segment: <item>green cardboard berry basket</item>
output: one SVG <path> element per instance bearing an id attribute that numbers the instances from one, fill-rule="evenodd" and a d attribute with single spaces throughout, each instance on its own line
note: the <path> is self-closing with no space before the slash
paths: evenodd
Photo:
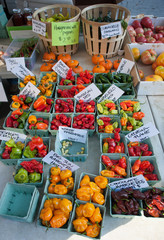
<path id="1" fill-rule="evenodd" d="M 40 92 L 38 96 L 44 95 L 42 96 L 53 98 L 55 91 L 56 87 L 56 83 L 51 83 L 53 88 L 52 89 L 52 94 L 49 96 L 45 96 L 47 95 L 43 94 Z M 39 82 L 37 86 L 38 88 L 39 86 Z"/>
<path id="2" fill-rule="evenodd" d="M 152 153 L 151 157 L 152 156 L 156 155 L 154 153 L 154 152 L 152 144 L 150 139 L 149 138 L 142 141 L 139 141 L 139 143 L 143 143 L 148 144 L 149 148 L 148 151 L 151 151 Z M 128 154 L 130 158 L 137 157 L 135 156 L 130 156 L 129 151 L 128 149 Z M 126 138 L 126 141 L 127 145 L 131 142 Z M 138 157 L 139 157 L 139 156 L 138 155 Z"/>
<path id="3" fill-rule="evenodd" d="M 111 194 L 111 190 L 109 190 L 109 203 L 110 209 L 109 207 L 110 215 L 111 217 L 116 218 L 139 218 L 143 217 L 142 210 L 141 211 L 142 206 L 142 202 L 141 200 L 137 200 L 139 204 L 140 208 L 138 212 L 138 215 L 132 215 L 120 214 L 116 214 L 112 212 L 113 201 L 112 198 Z M 116 190 L 119 191 L 119 189 Z"/>
<path id="4" fill-rule="evenodd" d="M 20 87 L 20 84 L 21 82 L 24 83 L 22 79 L 18 78 L 18 88 L 20 91 L 21 92 L 24 88 L 24 87 Z M 36 79 L 36 85 L 35 86 L 37 87 L 39 83 L 39 81 L 38 81 L 36 76 L 35 75 Z M 25 87 L 26 85 L 27 85 L 26 83 Z"/>
<path id="5" fill-rule="evenodd" d="M 47 72 L 40 72 L 39 79 L 39 84 L 41 82 L 42 78 L 48 74 L 50 74 L 55 71 L 49 71 Z M 54 82 L 50 82 L 52 83 L 57 84 L 58 78 L 59 77 L 57 73 L 56 72 L 57 76 L 56 81 Z"/>
<path id="6" fill-rule="evenodd" d="M 17 110 L 19 108 L 13 108 L 12 105 L 14 102 L 13 100 L 10 105 L 10 109 L 13 111 Z M 31 108 L 34 102 L 34 97 L 32 101 L 32 102 L 29 108 L 25 110 L 27 111 L 31 111 Z M 19 96 L 21 94 L 16 95 Z"/>
<path id="7" fill-rule="evenodd" d="M 154 156 L 144 156 L 140 158 L 141 162 L 143 162 L 145 160 L 149 161 L 154 167 L 154 169 L 153 173 L 156 174 L 157 174 L 158 180 L 150 180 L 146 182 L 151 186 L 155 185 L 155 184 L 160 182 L 161 180 L 161 178 L 157 163 L 156 157 Z M 139 160 L 139 157 L 129 157 L 130 167 L 131 175 L 132 177 L 136 175 L 133 175 L 132 171 L 132 167 L 134 163 L 138 158 Z"/>
<path id="8" fill-rule="evenodd" d="M 62 78 L 59 74 L 58 77 L 57 85 L 60 86 L 70 86 L 70 85 L 60 85 L 60 80 L 61 82 Z M 71 86 L 75 86 L 76 84 L 77 74 L 75 74 L 74 77 L 75 77 L 75 81 L 73 85 L 72 84 Z M 68 80 L 70 79 L 66 79 L 64 80 Z"/>
<path id="9" fill-rule="evenodd" d="M 108 80 L 108 82 L 105 82 L 105 81 L 102 83 L 97 82 L 96 78 L 100 75 L 101 75 L 106 78 L 108 79 L 107 75 L 109 74 L 106 73 L 95 73 L 94 76 L 94 83 L 97 84 L 104 84 L 105 85 L 114 83 L 113 82 L 113 76 L 111 73 L 111 80 Z"/>
<path id="10" fill-rule="evenodd" d="M 100 134 L 100 150 L 102 155 L 103 153 L 103 139 L 108 137 L 113 138 L 114 138 L 114 134 L 112 133 L 113 134 L 104 133 L 102 134 Z M 120 142 L 123 142 L 125 147 L 125 154 L 128 155 L 128 151 L 126 142 L 125 135 L 124 134 L 120 134 Z M 113 153 L 116 155 L 120 156 L 120 154 L 118 153 Z"/>
<path id="11" fill-rule="evenodd" d="M 4 149 L 6 145 L 5 143 L 7 142 L 3 140 L 1 143 L 0 148 L 0 162 L 1 162 L 5 165 L 11 166 L 12 164 L 13 166 L 16 165 L 19 159 L 2 159 L 2 154 L 4 151 Z M 23 154 L 23 150 L 22 149 L 22 153 L 21 158 Z"/>
<path id="12" fill-rule="evenodd" d="M 96 129 L 96 125 L 94 120 L 94 129 L 83 129 L 88 131 L 88 136 L 92 136 L 94 133 Z M 95 119 L 95 113 L 75 113 L 75 114 L 73 114 L 73 122 L 72 122 L 72 125 L 74 123 L 74 117 L 80 115 L 80 114 L 85 114 L 85 115 L 94 115 L 94 119 Z M 73 126 L 73 125 L 72 126 Z"/>
<path id="13" fill-rule="evenodd" d="M 97 100 L 96 108 L 97 112 L 96 110 L 98 116 L 112 116 L 110 117 L 119 116 L 120 115 L 119 108 L 118 101 L 114 102 L 116 105 L 116 110 L 119 112 L 117 114 L 113 114 L 109 113 L 110 114 L 104 115 L 104 114 L 99 112 L 97 105 L 98 104 L 100 104 L 102 102 L 99 103 Z M 110 100 L 108 99 L 106 99 L 102 101 L 103 102 L 106 100 Z"/>
<path id="14" fill-rule="evenodd" d="M 41 137 L 45 137 L 49 136 L 49 132 L 47 127 L 47 129 L 43 130 L 37 129 L 29 129 L 29 125 L 28 120 L 30 118 L 28 118 L 25 125 L 25 130 L 32 136 L 33 136 L 37 135 Z M 50 113 L 43 113 L 39 112 L 36 112 L 32 113 L 28 116 L 30 117 L 32 115 L 36 116 L 36 118 L 42 118 L 49 121 L 49 123 L 48 127 L 49 127 L 50 123 Z"/>
<path id="15" fill-rule="evenodd" d="M 41 180 L 40 182 L 30 183 L 24 183 L 23 184 L 28 185 L 39 187 L 41 187 L 43 184 L 44 170 L 44 162 L 42 162 L 42 158 L 38 158 L 37 161 L 42 163 L 43 165 L 43 173 L 41 173 Z M 36 158 L 28 158 L 30 159 L 25 158 L 27 159 L 23 158 L 21 159 L 19 159 L 17 163 L 16 168 L 15 175 L 16 175 L 19 169 L 22 168 L 24 168 L 20 165 L 21 163 L 22 162 L 27 161 L 25 162 L 32 160 Z M 17 183 L 18 184 L 18 182 L 15 180 L 15 177 L 14 179 L 14 183 Z M 20 184 L 22 184 L 22 183 L 19 183 Z"/>
<path id="16" fill-rule="evenodd" d="M 118 160 L 122 157 L 125 157 L 126 158 L 127 168 L 126 167 L 127 176 L 122 178 L 122 179 L 129 178 L 131 174 L 130 165 L 129 160 L 126 154 L 120 154 L 120 156 L 119 156 L 116 154 L 107 154 L 103 153 L 105 154 L 101 154 L 99 166 L 99 173 L 101 176 L 101 171 L 106 169 L 105 168 L 105 167 L 103 163 L 102 162 L 102 155 L 108 156 L 111 160 Z M 107 178 L 110 182 L 122 180 L 119 178 L 113 178 L 107 177 Z"/>
<path id="17" fill-rule="evenodd" d="M 118 123 L 118 128 L 121 128 L 120 119 L 120 118 L 116 116 L 111 116 L 113 117 L 105 115 L 104 115 L 100 115 L 96 117 L 96 132 L 99 138 L 100 136 L 100 134 L 107 134 L 105 133 L 99 132 L 98 129 L 98 125 L 97 120 L 102 117 L 110 117 L 111 119 L 111 123 L 113 123 L 117 121 Z"/>
<path id="18" fill-rule="evenodd" d="M 39 198 L 39 192 L 35 186 L 31 186 L 22 184 L 11 183 L 7 183 L 2 194 L 0 201 L 0 214 L 1 216 L 12 220 L 24 222 L 33 222 L 37 205 Z"/>
<path id="19" fill-rule="evenodd" d="M 82 172 L 80 176 L 77 188 L 78 190 L 80 187 L 80 183 L 84 176 L 87 175 L 89 176 L 91 182 L 94 182 L 94 178 L 98 176 L 99 175 L 95 175 L 88 173 Z M 105 201 L 103 205 L 95 203 L 91 201 L 93 204 L 97 204 L 96 205 L 105 207 L 107 201 L 108 189 L 108 188 L 104 189 L 103 188 L 103 193 Z M 76 195 L 75 198 L 75 199 L 79 201 L 82 201 L 80 200 L 78 199 Z M 87 203 L 87 201 L 83 201 L 85 203 Z M 109 179 L 108 182 L 109 184 Z"/>
<path id="20" fill-rule="evenodd" d="M 59 130 L 52 130 L 51 127 L 51 122 L 54 118 L 55 116 L 56 118 L 56 115 L 64 114 L 65 115 L 68 117 L 71 117 L 71 126 L 72 128 L 73 114 L 71 113 L 53 113 L 50 115 L 49 126 L 48 130 L 52 136 L 56 136 L 56 135 L 58 131 Z"/>
<path id="21" fill-rule="evenodd" d="M 36 99 L 35 97 L 31 105 L 30 110 L 32 113 L 42 113 L 40 114 L 44 113 L 42 114 L 47 113 L 51 113 L 53 108 L 53 104 L 52 102 L 51 108 L 49 112 L 39 111 L 41 112 L 36 111 L 36 109 L 34 109 L 34 105 L 35 101 L 41 96 L 37 96 Z M 53 99 L 54 101 L 54 98 L 50 97 L 45 97 L 48 99 Z"/>
<path id="22" fill-rule="evenodd" d="M 74 113 L 79 113 L 77 114 L 82 113 L 80 114 L 84 113 L 88 114 L 92 113 L 96 114 L 96 102 L 97 101 L 93 100 L 95 103 L 95 111 L 93 112 L 77 112 L 76 109 L 76 105 L 77 105 L 79 101 L 75 100 L 75 104 Z"/>
<path id="23" fill-rule="evenodd" d="M 54 192 L 54 194 L 50 193 L 48 193 L 48 186 L 51 184 L 50 179 L 51 173 L 50 172 L 50 168 L 49 170 L 49 175 L 48 173 L 47 177 L 44 190 L 44 194 L 49 194 L 51 196 L 55 196 L 53 195 L 57 196 L 55 195 L 60 196 L 62 195 L 55 194 Z M 75 192 L 76 182 L 76 171 L 74 171 L 73 173 L 72 171 L 72 176 L 74 179 L 74 186 L 73 190 L 72 190 L 68 193 L 62 196 L 71 196 L 73 197 Z M 61 182 L 60 182 L 56 184 L 61 184 Z"/>
<path id="24" fill-rule="evenodd" d="M 69 225 L 68 230 L 71 233 L 76 234 L 82 237 L 84 236 L 90 239 L 94 239 L 92 238 L 87 236 L 82 233 L 79 233 L 75 231 L 74 227 L 72 222 L 76 219 L 76 209 L 78 205 L 82 204 L 86 204 L 86 202 L 78 200 L 76 200 L 74 206 L 71 220 Z M 102 217 L 102 221 L 100 223 L 100 228 L 101 226 L 100 233 L 97 237 L 93 238 L 99 240 L 100 240 L 102 235 L 102 230 L 105 223 L 104 220 L 105 222 L 105 218 L 106 208 L 103 206 L 99 205 L 95 203 L 92 204 L 96 207 L 95 208 L 99 207 L 100 209 L 100 210 Z"/>
<path id="25" fill-rule="evenodd" d="M 88 156 L 88 133 L 86 136 L 86 140 L 85 144 L 83 143 L 78 142 L 74 142 L 74 144 L 69 148 L 70 152 L 71 150 L 70 155 L 63 155 L 61 150 L 62 146 L 62 145 L 59 139 L 59 132 L 57 132 L 57 134 L 55 144 L 55 152 L 60 155 L 61 155 L 67 159 L 72 162 L 85 162 Z M 84 147 L 84 154 L 74 154 L 71 152 L 75 152 L 80 151 L 81 147 Z M 66 139 L 64 139 L 67 141 L 70 141 Z"/>
<path id="26" fill-rule="evenodd" d="M 136 95 L 136 93 L 132 82 L 130 85 L 131 90 L 131 94 L 130 95 L 124 94 L 118 99 L 134 99 Z M 114 85 L 115 85 L 124 91 L 124 89 L 127 89 L 127 83 L 114 83 Z"/>
<path id="27" fill-rule="evenodd" d="M 23 129 L 16 128 L 8 127 L 6 125 L 7 118 L 11 116 L 12 111 L 10 111 L 5 119 L 4 124 L 3 122 L 3 127 L 5 130 L 12 131 L 19 133 L 26 134 L 25 128 L 26 122 Z M 26 121 L 27 123 L 27 120 Z"/>
<path id="28" fill-rule="evenodd" d="M 126 98 L 124 99 L 119 99 L 118 101 L 120 112 L 122 110 L 120 106 L 120 103 L 125 101 L 130 100 L 137 102 L 141 103 L 140 102 L 138 99 L 132 99 Z M 125 113 L 129 116 L 133 116 L 133 113 L 135 112 L 130 113 L 126 113 L 126 110 Z M 137 112 L 141 112 L 141 108 L 140 110 Z"/>
<path id="29" fill-rule="evenodd" d="M 42 220 L 39 218 L 41 210 L 42 210 L 44 206 L 44 202 L 48 199 L 58 198 L 59 199 L 65 199 L 63 198 L 70 200 L 72 202 L 72 206 L 73 208 L 74 201 L 73 197 L 66 195 L 68 196 L 64 195 L 54 195 L 56 194 L 52 195 L 49 194 L 45 195 L 44 195 L 42 199 L 38 215 L 37 220 L 37 225 L 45 229 L 46 232 L 47 228 L 47 226 L 43 226 L 42 224 Z M 51 228 L 48 228 L 49 231 L 63 230 L 68 231 L 68 227 L 70 223 L 71 219 L 72 211 L 70 212 L 70 216 L 66 224 L 60 228 L 54 229 L 56 228 L 49 227 Z"/>
<path id="30" fill-rule="evenodd" d="M 93 78 L 91 83 L 87 84 L 82 84 L 87 87 L 88 86 L 92 83 L 94 83 L 94 74 L 92 73 L 89 74 L 93 75 Z M 75 82 L 77 86 L 77 78 L 80 77 L 80 74 L 76 74 L 75 77 Z"/>
<path id="31" fill-rule="evenodd" d="M 56 113 L 55 108 L 56 102 L 57 100 L 61 100 L 66 101 L 67 99 L 71 99 L 73 102 L 74 107 L 74 111 L 72 112 L 61 112 L 56 114 L 65 113 L 63 114 L 68 113 L 69 113 L 73 114 L 75 111 L 75 99 L 71 98 L 58 98 L 54 100 L 53 109 L 52 113 Z"/>
<path id="32" fill-rule="evenodd" d="M 58 89 L 65 90 L 66 89 L 70 89 L 74 86 L 75 86 L 77 85 L 67 86 L 60 86 L 62 85 L 56 87 L 55 95 L 55 99 L 60 98 L 60 99 L 64 97 L 59 97 L 57 90 L 58 92 Z M 74 97 L 73 97 L 69 99 L 74 99 Z M 67 99 L 69 98 L 67 97 L 66 97 Z"/>
<path id="33" fill-rule="evenodd" d="M 51 138 L 47 137 L 42 137 L 43 141 L 43 142 L 47 147 L 48 145 L 48 153 L 50 150 L 51 142 Z M 31 141 L 32 136 L 31 138 L 26 138 L 25 142 L 25 146 L 24 149 L 25 150 L 26 147 L 29 141 Z M 27 158 L 24 156 L 24 150 L 23 152 L 22 158 L 25 159 L 29 160 L 28 159 L 30 158 Z M 41 158 L 39 157 L 35 157 L 32 159 L 36 159 L 37 160 Z"/>

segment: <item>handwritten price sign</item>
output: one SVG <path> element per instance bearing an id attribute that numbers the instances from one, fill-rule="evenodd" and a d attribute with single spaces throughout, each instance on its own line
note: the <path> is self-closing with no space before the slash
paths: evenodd
<path id="1" fill-rule="evenodd" d="M 135 63 L 131 61 L 124 58 L 122 58 L 118 68 L 116 72 L 119 73 L 123 73 L 130 74 L 132 67 L 133 69 L 134 64 Z"/>
<path id="2" fill-rule="evenodd" d="M 32 19 L 32 31 L 43 36 L 46 36 L 46 24 L 42 22 Z"/>
<path id="3" fill-rule="evenodd" d="M 121 22 L 114 22 L 116 23 L 111 23 L 106 25 L 100 26 L 101 32 L 101 38 L 103 39 L 116 36 L 119 35 L 123 34 L 122 33 L 121 24 Z"/>
<path id="4" fill-rule="evenodd" d="M 108 99 L 114 101 L 115 101 L 123 95 L 124 91 L 122 90 L 118 87 L 113 84 L 112 84 L 102 96 L 99 100 L 98 102 L 102 102 L 103 100 Z"/>
<path id="5" fill-rule="evenodd" d="M 87 130 L 76 129 L 72 128 L 59 126 L 59 137 L 60 141 L 67 139 L 68 140 L 76 142 L 86 143 L 87 131 Z"/>
<path id="6" fill-rule="evenodd" d="M 13 68 L 12 67 L 11 72 L 19 78 L 22 79 L 26 78 L 24 77 L 28 75 L 34 76 L 34 74 L 28 69 L 22 65 L 20 63 L 18 66 L 18 64 Z"/>

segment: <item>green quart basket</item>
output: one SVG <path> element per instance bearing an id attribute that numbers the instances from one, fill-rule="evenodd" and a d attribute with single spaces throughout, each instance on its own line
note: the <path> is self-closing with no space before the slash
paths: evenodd
<path id="1" fill-rule="evenodd" d="M 79 206 L 81 204 L 86 204 L 86 202 L 78 200 L 75 201 L 75 202 L 73 211 L 72 216 L 68 229 L 68 231 L 74 234 L 76 234 L 82 237 L 84 236 L 84 234 L 76 232 L 75 230 L 72 222 L 76 219 L 76 210 L 77 206 Z M 100 233 L 96 238 L 93 238 L 99 240 L 101 239 L 102 232 L 102 229 L 104 225 L 105 218 L 106 208 L 103 206 L 101 206 L 95 203 L 93 203 L 96 209 L 98 206 L 100 209 L 100 210 L 102 217 L 102 221 L 100 223 L 100 228 L 101 226 Z M 85 235 L 85 237 L 89 238 L 90 239 L 94 239 L 92 238 Z"/>
<path id="2" fill-rule="evenodd" d="M 67 195 L 68 196 L 62 195 L 54 195 L 56 194 L 52 195 L 48 194 L 43 196 L 39 211 L 39 213 L 37 219 L 37 225 L 38 225 L 43 228 L 44 228 L 46 232 L 47 227 L 42 225 L 42 220 L 39 218 L 41 210 L 42 210 L 44 206 L 44 202 L 48 199 L 58 198 L 59 199 L 65 199 L 63 198 L 70 200 L 72 202 L 72 206 L 73 206 L 74 200 L 72 197 Z M 66 224 L 60 228 L 55 229 L 55 228 L 50 227 L 49 230 L 50 231 L 63 230 L 68 231 L 68 227 L 70 223 L 72 214 L 72 210 L 70 213 L 70 216 Z"/>
<path id="3" fill-rule="evenodd" d="M 33 186 L 33 185 L 37 187 L 41 187 L 43 184 L 44 170 L 44 161 L 43 163 L 42 160 L 42 158 L 39 159 L 36 159 L 38 162 L 42 162 L 42 163 L 43 165 L 43 173 L 41 173 L 41 181 L 40 182 L 30 183 L 24 183 L 22 184 L 29 185 Z M 19 159 L 17 163 L 15 174 L 17 173 L 20 168 L 24 168 L 20 165 L 22 163 L 20 162 L 27 161 L 25 162 L 32 160 L 36 158 L 22 159 L 24 158 L 20 159 Z M 14 178 L 14 183 L 19 183 L 15 180 Z"/>
<path id="4" fill-rule="evenodd" d="M 83 143 L 77 142 L 73 142 L 72 146 L 69 149 L 69 151 L 70 155 L 63 155 L 61 150 L 62 146 L 62 145 L 59 139 L 59 134 L 57 131 L 57 134 L 55 144 L 55 152 L 60 155 L 61 155 L 67 159 L 72 162 L 82 162 L 86 161 L 86 160 L 88 156 L 88 135 L 86 136 L 86 140 L 85 144 Z M 81 151 L 81 147 L 84 147 L 84 153 L 82 154 L 74 154 L 74 152 L 78 152 Z M 68 141 L 66 138 L 65 141 Z"/>
<path id="5" fill-rule="evenodd" d="M 35 186 L 31 186 L 22 184 L 11 183 L 7 183 L 1 197 L 0 202 L 0 216 L 8 218 L 12 220 L 24 222 L 33 222 L 36 209 L 39 197 L 39 192 Z"/>

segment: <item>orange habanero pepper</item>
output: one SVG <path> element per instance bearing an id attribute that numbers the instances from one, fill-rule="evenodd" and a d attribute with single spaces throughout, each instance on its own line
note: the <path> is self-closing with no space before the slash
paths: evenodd
<path id="1" fill-rule="evenodd" d="M 52 210 L 49 206 L 48 208 L 43 208 L 40 213 L 40 219 L 44 220 L 45 221 L 50 221 L 50 219 L 51 219 L 53 215 Z"/>

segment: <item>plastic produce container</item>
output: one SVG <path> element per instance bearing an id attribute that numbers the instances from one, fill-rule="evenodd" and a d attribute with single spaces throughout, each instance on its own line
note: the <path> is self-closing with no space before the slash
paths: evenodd
<path id="1" fill-rule="evenodd" d="M 130 170 L 130 166 L 128 156 L 127 158 L 126 154 L 120 154 L 120 156 L 119 156 L 116 154 L 107 154 L 103 153 L 105 154 L 101 154 L 99 168 L 99 173 L 101 176 L 101 171 L 106 169 L 105 168 L 105 167 L 103 163 L 102 162 L 102 155 L 108 156 L 111 160 L 118 160 L 122 157 L 125 157 L 126 159 L 127 166 L 126 170 L 127 176 L 120 179 L 121 178 L 111 178 L 107 177 L 107 178 L 110 182 L 122 180 L 126 178 L 129 178 L 130 176 L 131 171 Z"/>
<path id="2" fill-rule="evenodd" d="M 54 100 L 53 109 L 53 111 L 51 112 L 56 113 L 55 108 L 56 102 L 57 100 L 61 100 L 66 102 L 66 100 L 71 99 L 73 101 L 74 111 L 72 112 L 68 112 L 68 113 L 72 114 L 71 113 L 73 114 L 75 111 L 75 100 L 72 98 L 58 98 Z M 56 114 L 65 113 L 63 114 L 67 113 L 67 112 L 61 112 Z"/>
<path id="3" fill-rule="evenodd" d="M 7 49 L 4 54 L 4 59 L 9 58 L 10 58 L 12 54 L 13 54 L 17 51 L 22 47 L 24 41 L 28 39 L 14 39 L 11 43 Z M 37 58 L 39 55 L 39 46 L 38 41 L 30 57 L 25 57 L 25 63 L 26 67 L 30 70 L 32 70 L 36 62 Z"/>
<path id="4" fill-rule="evenodd" d="M 71 155 L 63 155 L 61 151 L 62 145 L 59 139 L 59 133 L 57 132 L 56 140 L 55 145 L 55 152 L 60 155 L 61 155 L 67 159 L 72 162 L 82 162 L 86 161 L 86 160 L 88 156 L 88 134 L 86 137 L 86 143 L 74 142 L 74 144 L 69 148 L 70 154 Z M 84 147 L 84 154 L 72 154 L 76 151 L 80 151 L 81 147 Z M 65 139 L 65 141 L 70 141 L 66 139 Z"/>
<path id="5" fill-rule="evenodd" d="M 84 176 L 87 175 L 90 177 L 90 181 L 94 182 L 94 178 L 99 175 L 95 175 L 88 173 L 82 172 L 84 173 L 81 173 L 78 184 L 77 189 L 81 188 L 80 187 L 80 183 Z M 108 192 L 108 188 L 104 189 L 103 188 L 103 193 L 105 201 L 106 202 L 102 205 L 94 203 L 91 201 L 92 203 L 97 205 L 100 206 L 105 206 L 106 204 Z M 78 201 L 82 201 L 80 200 L 78 199 L 76 194 L 76 198 Z M 85 203 L 87 203 L 87 201 L 83 201 Z M 109 181 L 108 182 L 109 184 Z"/>
<path id="6" fill-rule="evenodd" d="M 37 96 L 33 101 L 31 105 L 30 109 L 33 114 L 33 112 L 36 113 L 42 113 L 40 114 L 44 113 L 43 114 L 47 113 L 51 113 L 53 108 L 53 103 L 51 104 L 51 108 L 49 112 L 40 111 L 36 111 L 36 109 L 34 109 L 34 105 L 35 101 L 41 96 Z M 48 99 L 52 99 L 54 102 L 54 99 L 50 97 L 45 97 Z"/>
<path id="7" fill-rule="evenodd" d="M 41 181 L 40 182 L 30 183 L 24 183 L 22 184 L 29 185 L 33 186 L 33 185 L 37 187 L 41 187 L 43 184 L 44 170 L 44 162 L 42 162 L 42 159 L 43 158 L 41 158 L 37 159 L 38 163 L 39 161 L 40 163 L 41 161 L 43 165 L 43 173 L 41 173 Z M 20 164 L 21 162 L 26 161 L 26 162 L 32 160 L 36 158 L 31 158 L 27 159 L 21 158 L 23 159 L 19 159 L 17 163 L 15 174 L 16 175 L 19 169 L 22 168 L 23 168 Z M 19 183 L 15 180 L 14 178 L 14 183 Z"/>
<path id="8" fill-rule="evenodd" d="M 32 222 L 33 220 L 39 197 L 39 192 L 35 186 L 24 185 L 24 184 L 7 183 L 1 197 L 0 202 L 0 215 L 9 219 L 24 222 Z"/>
<path id="9" fill-rule="evenodd" d="M 157 161 L 155 157 L 156 156 L 144 156 L 140 158 L 141 162 L 145 160 L 147 160 L 154 166 L 154 170 L 153 173 L 156 174 L 157 174 L 158 180 L 151 180 L 147 181 L 149 185 L 151 185 L 152 186 L 161 181 L 161 178 L 157 163 Z M 129 157 L 130 167 L 131 172 L 131 176 L 133 176 L 136 174 L 133 175 L 132 172 L 132 167 L 134 163 L 138 158 L 139 160 L 139 157 Z"/>
<path id="10" fill-rule="evenodd" d="M 39 211 L 39 213 L 37 219 L 37 225 L 39 225 L 39 226 L 44 228 L 46 232 L 47 228 L 47 227 L 42 225 L 42 220 L 39 218 L 41 210 L 43 209 L 44 203 L 49 197 L 49 199 L 56 198 L 65 199 L 63 198 L 70 200 L 72 203 L 72 208 L 73 206 L 74 201 L 72 197 L 67 195 L 68 196 L 64 195 L 63 196 L 59 195 L 54 195 L 56 194 L 52 195 L 48 194 L 43 196 Z M 70 216 L 66 224 L 60 228 L 56 228 L 58 229 L 57 230 L 62 230 L 68 231 L 68 227 L 70 223 L 71 219 L 72 212 L 70 212 Z M 55 228 L 50 227 L 49 230 L 49 231 L 52 230 L 52 231 L 56 230 Z"/>
<path id="11" fill-rule="evenodd" d="M 51 173 L 50 172 L 50 168 L 49 170 L 49 174 L 47 175 L 47 179 L 45 184 L 44 193 L 46 194 L 53 195 L 51 196 L 56 195 L 61 196 L 61 195 L 60 195 L 53 193 L 55 194 L 49 193 L 48 192 L 48 188 L 51 183 L 50 180 Z M 76 171 L 74 171 L 73 173 L 72 171 L 72 176 L 74 179 L 74 186 L 73 190 L 72 190 L 68 193 L 64 195 L 62 195 L 63 196 L 74 196 L 76 183 Z M 61 182 L 60 182 L 56 184 L 61 184 Z"/>
<path id="12" fill-rule="evenodd" d="M 84 236 L 82 233 L 79 233 L 75 231 L 74 227 L 72 222 L 76 219 L 76 211 L 77 205 L 83 204 L 87 204 L 86 203 L 85 201 L 76 200 L 74 206 L 71 220 L 69 226 L 68 231 L 74 234 L 81 235 L 79 236 Z M 100 228 L 101 226 L 100 233 L 100 234 L 95 238 L 94 239 L 101 239 L 102 231 L 103 225 L 104 227 L 104 222 L 106 210 L 107 209 L 103 206 L 93 203 L 96 209 L 98 206 L 100 209 L 100 210 L 102 217 L 102 221 L 100 223 Z M 94 238 L 89 237 L 85 235 L 85 236 L 86 237 L 90 239 L 92 239 Z"/>

